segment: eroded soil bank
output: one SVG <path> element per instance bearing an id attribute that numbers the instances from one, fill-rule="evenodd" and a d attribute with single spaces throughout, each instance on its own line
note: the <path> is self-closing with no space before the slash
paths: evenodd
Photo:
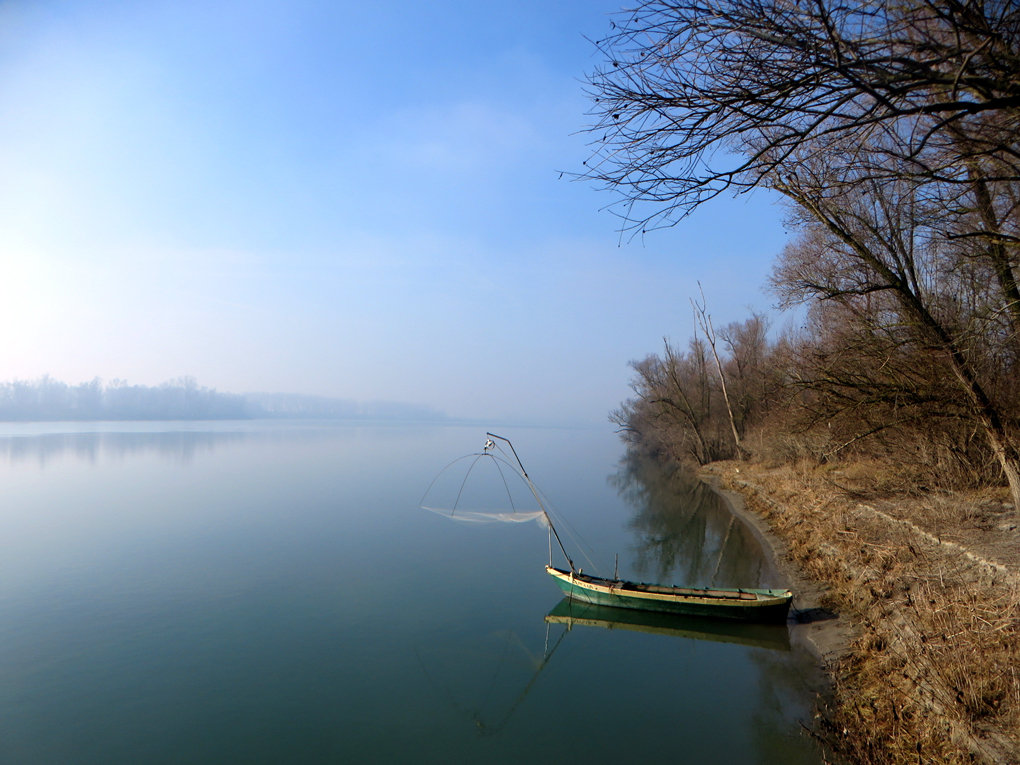
<path id="1" fill-rule="evenodd" d="M 949 495 L 907 496 L 884 484 L 881 465 L 861 464 L 839 468 L 721 462 L 706 466 L 702 472 L 756 528 L 796 593 L 794 639 L 806 642 L 831 674 L 832 696 L 824 701 L 818 730 L 838 754 L 853 763 L 1020 763 L 1020 518 L 1003 490 Z"/>

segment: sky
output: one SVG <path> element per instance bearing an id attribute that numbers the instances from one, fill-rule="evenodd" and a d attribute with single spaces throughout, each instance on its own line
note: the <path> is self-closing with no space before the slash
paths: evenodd
<path id="1" fill-rule="evenodd" d="M 622 240 L 612 194 L 571 178 L 589 155 L 584 77 L 602 60 L 591 41 L 605 36 L 620 3 L 589 0 L 487 2 L 132 0 L 5 1 L 0 11 L 0 381 L 50 375 L 71 384 L 98 377 L 149 385 L 185 375 L 224 392 L 288 392 L 429 404 L 453 417 L 537 424 L 599 423 L 629 395 L 630 361 L 661 350 L 664 335 L 684 344 L 694 329 L 689 300 L 703 288 L 716 325 L 745 318 L 749 307 L 767 311 L 775 301 L 762 288 L 785 240 L 782 208 L 765 193 L 717 199 L 671 229 Z"/>

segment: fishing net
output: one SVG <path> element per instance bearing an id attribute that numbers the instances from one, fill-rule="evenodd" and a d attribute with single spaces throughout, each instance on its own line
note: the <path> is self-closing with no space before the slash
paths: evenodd
<path id="1" fill-rule="evenodd" d="M 423 496 L 420 505 L 423 509 L 461 521 L 479 523 L 523 523 L 536 521 L 544 527 L 548 524 L 545 511 L 528 502 L 531 491 L 526 478 L 514 465 L 498 454 L 487 451 L 466 455 L 450 463 L 437 475 Z"/>

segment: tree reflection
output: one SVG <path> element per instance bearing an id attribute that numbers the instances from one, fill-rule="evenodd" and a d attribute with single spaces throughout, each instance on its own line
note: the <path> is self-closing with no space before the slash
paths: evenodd
<path id="1" fill-rule="evenodd" d="M 767 564 L 761 545 L 747 526 L 732 514 L 721 497 L 689 471 L 668 465 L 635 450 L 630 450 L 621 461 L 619 471 L 608 479 L 620 495 L 634 510 L 635 514 L 628 524 L 637 536 L 635 569 L 639 574 L 653 578 L 659 583 L 692 586 L 749 587 L 767 586 Z"/>
<path id="2" fill-rule="evenodd" d="M 232 444 L 251 437 L 250 433 L 234 432 L 170 431 L 166 432 L 96 432 L 56 433 L 0 438 L 0 461 L 6 461 L 13 464 L 30 461 L 43 465 L 55 460 L 69 457 L 77 461 L 95 463 L 102 457 L 118 461 L 150 452 L 170 461 L 188 464 L 198 453 L 210 452 L 223 445 Z"/>

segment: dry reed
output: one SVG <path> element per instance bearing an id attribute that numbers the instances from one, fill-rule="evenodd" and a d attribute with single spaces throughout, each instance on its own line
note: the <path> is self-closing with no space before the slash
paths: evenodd
<path id="1" fill-rule="evenodd" d="M 1015 570 L 938 539 L 921 527 L 930 518 L 895 518 L 860 502 L 860 497 L 839 486 L 848 474 L 803 463 L 769 468 L 741 463 L 739 476 L 728 462 L 713 467 L 726 485 L 744 495 L 750 509 L 758 513 L 788 545 L 789 554 L 804 573 L 826 585 L 829 606 L 850 618 L 859 635 L 831 668 L 834 694 L 821 713 L 818 733 L 833 750 L 849 762 L 881 765 L 905 763 L 1020 763 L 1020 584 Z"/>

